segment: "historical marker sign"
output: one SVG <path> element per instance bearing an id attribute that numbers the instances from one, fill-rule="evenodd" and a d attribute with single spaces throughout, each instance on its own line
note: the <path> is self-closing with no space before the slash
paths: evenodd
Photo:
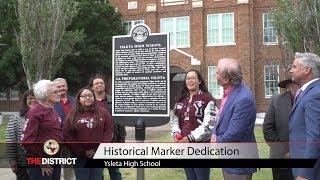
<path id="1" fill-rule="evenodd" d="M 151 34 L 148 26 L 143 24 L 135 26 L 132 30 L 129 36 L 113 36 L 113 94 L 112 92 L 113 99 L 112 116 L 138 116 L 169 117 L 169 47 L 168 49 L 169 38 L 168 34 Z"/>

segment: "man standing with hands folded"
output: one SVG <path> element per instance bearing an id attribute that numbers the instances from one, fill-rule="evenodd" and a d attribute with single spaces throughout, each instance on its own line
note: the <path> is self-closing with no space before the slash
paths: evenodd
<path id="1" fill-rule="evenodd" d="M 218 84 L 222 86 L 224 90 L 224 93 L 219 110 L 218 117 L 219 117 L 218 122 L 213 130 L 211 140 L 212 143 L 233 143 L 242 142 L 255 143 L 256 141 L 254 133 L 254 128 L 256 116 L 256 105 L 254 97 L 249 88 L 242 82 L 243 80 L 240 64 L 236 60 L 229 58 L 225 58 L 220 60 L 219 59 L 216 75 Z M 225 180 L 245 180 L 252 179 L 252 173 L 256 172 L 256 168 L 223 168 L 223 176 Z M 252 152 L 253 155 L 258 157 L 257 147 Z"/>

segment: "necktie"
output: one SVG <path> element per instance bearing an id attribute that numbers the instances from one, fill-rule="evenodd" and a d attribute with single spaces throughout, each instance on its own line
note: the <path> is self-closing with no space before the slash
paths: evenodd
<path id="1" fill-rule="evenodd" d="M 298 89 L 295 95 L 294 101 L 294 105 L 296 103 L 298 99 L 300 94 L 301 94 L 302 90 L 300 89 Z"/>

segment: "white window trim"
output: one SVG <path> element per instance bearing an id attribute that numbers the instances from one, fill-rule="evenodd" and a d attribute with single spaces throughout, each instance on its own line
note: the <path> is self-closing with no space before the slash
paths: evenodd
<path id="1" fill-rule="evenodd" d="M 208 14 L 207 15 L 207 45 L 205 46 L 223 46 L 236 45 L 235 38 L 235 33 L 234 16 L 234 12 L 226 12 L 224 13 Z M 224 14 L 232 14 L 233 18 L 232 17 L 233 33 L 233 42 L 229 43 L 221 43 L 222 41 L 222 15 Z M 208 43 L 209 41 L 209 35 L 208 37 L 209 31 L 209 24 L 208 26 L 209 21 L 208 20 L 210 15 L 218 15 L 219 17 L 219 43 Z"/>
<path id="2" fill-rule="evenodd" d="M 188 30 L 189 34 L 188 38 L 189 40 L 188 45 L 181 45 L 177 46 L 176 43 L 177 43 L 175 40 L 171 46 L 171 41 L 170 44 L 170 49 L 181 48 L 189 48 L 191 47 L 190 42 L 190 17 L 188 16 L 177 16 L 179 17 L 175 17 L 161 18 L 160 21 L 160 32 L 161 30 L 161 25 L 164 23 L 161 21 L 168 19 L 173 19 L 173 24 L 175 25 L 177 20 L 177 18 L 182 18 L 187 17 L 188 19 Z M 177 26 L 173 26 L 173 30 L 175 34 L 176 32 L 176 27 Z M 170 40 L 170 37 L 169 38 Z"/>
<path id="3" fill-rule="evenodd" d="M 264 34 L 265 28 L 264 23 L 265 25 L 264 21 L 265 23 L 265 14 L 271 14 L 269 13 L 262 13 L 262 17 L 263 21 L 262 22 L 263 28 L 262 41 L 264 45 L 278 45 L 278 38 L 276 34 L 276 42 L 266 42 L 265 43 L 264 38 L 265 32 Z"/>
<path id="4" fill-rule="evenodd" d="M 222 46 L 232 46 L 236 45 L 236 43 L 232 43 L 224 44 L 217 43 L 215 44 L 208 44 L 205 46 L 209 47 Z"/>
<path id="5" fill-rule="evenodd" d="M 264 89 L 265 98 L 268 99 L 272 97 L 274 95 L 267 95 L 266 92 L 267 92 L 266 89 L 267 89 L 266 84 L 266 68 L 265 67 L 267 66 L 271 66 L 269 65 L 264 65 Z M 279 74 L 279 65 L 274 64 L 273 66 L 277 66 L 277 72 L 278 74 L 277 79 L 278 83 L 280 79 Z M 280 92 L 280 87 L 278 87 L 278 92 Z"/>
<path id="6" fill-rule="evenodd" d="M 213 95 L 215 99 L 222 99 L 223 95 L 223 87 L 219 85 L 219 91 L 220 89 L 219 96 L 216 97 L 217 96 L 214 96 L 214 94 L 209 93 L 212 95 L 212 97 Z M 208 80 L 207 78 L 208 86 L 209 87 L 209 81 L 210 83 L 209 78 L 210 74 L 209 73 L 209 68 L 212 67 L 216 67 L 217 69 L 217 66 L 208 66 L 207 68 L 208 72 L 207 70 L 208 74 Z M 209 88 L 207 89 L 209 90 Z"/>
<path id="7" fill-rule="evenodd" d="M 165 6 L 180 5 L 184 5 L 188 4 L 188 0 L 161 0 L 161 6 Z"/>

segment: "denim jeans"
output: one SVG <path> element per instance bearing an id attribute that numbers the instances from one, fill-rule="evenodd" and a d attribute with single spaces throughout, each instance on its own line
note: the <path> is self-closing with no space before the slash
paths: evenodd
<path id="1" fill-rule="evenodd" d="M 53 166 L 53 173 L 50 175 L 49 176 L 45 174 L 46 175 L 42 176 L 42 171 L 40 167 L 27 167 L 26 169 L 30 180 L 60 180 L 61 170 L 61 166 Z"/>
<path id="2" fill-rule="evenodd" d="M 185 172 L 186 174 L 187 180 L 209 180 L 210 178 L 210 168 L 185 168 Z"/>
<path id="3" fill-rule="evenodd" d="M 103 175 L 103 169 L 105 168 L 84 168 L 85 164 L 86 164 L 87 160 L 83 159 L 77 159 L 74 170 L 75 175 L 76 179 L 77 180 L 101 180 Z"/>
<path id="4" fill-rule="evenodd" d="M 121 174 L 119 170 L 119 168 L 108 168 L 109 173 L 110 177 L 111 180 L 121 180 L 122 179 Z"/>

